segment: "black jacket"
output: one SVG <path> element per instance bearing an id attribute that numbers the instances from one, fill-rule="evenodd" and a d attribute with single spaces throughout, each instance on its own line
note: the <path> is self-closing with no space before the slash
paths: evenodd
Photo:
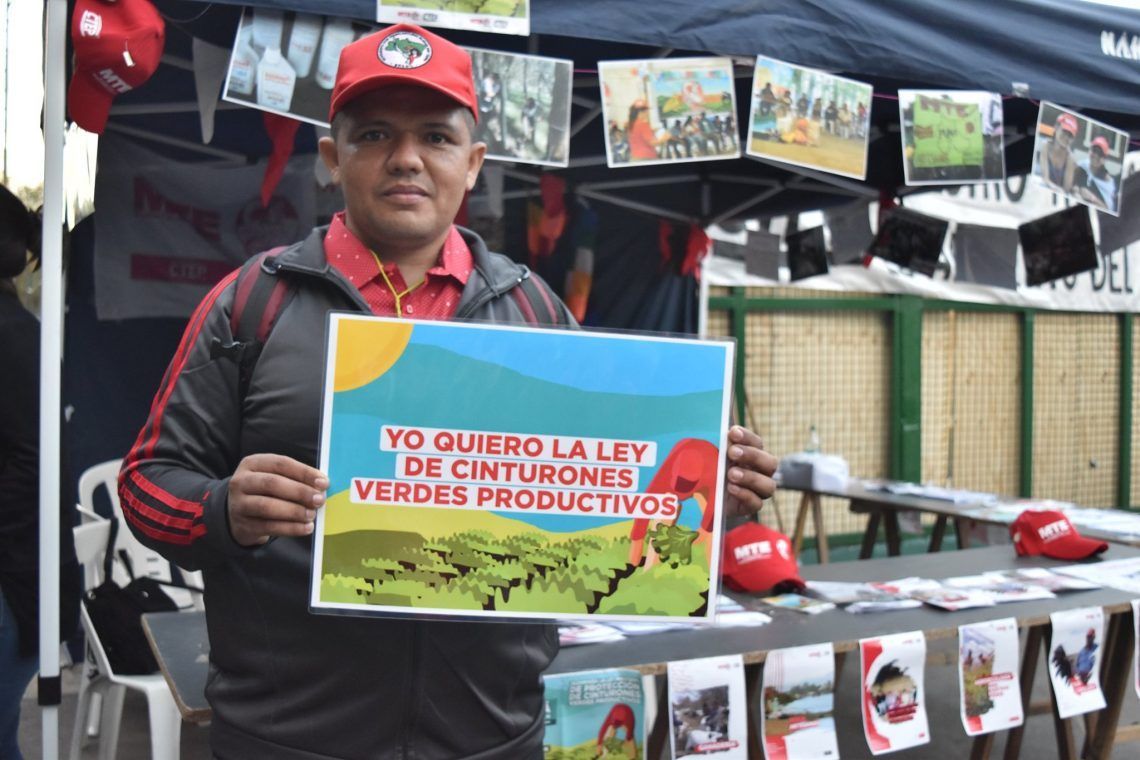
<path id="1" fill-rule="evenodd" d="M 294 292 L 264 344 L 244 399 L 239 398 L 235 361 L 210 353 L 215 337 L 228 344 L 235 274 L 218 284 L 194 314 L 135 446 L 126 459 L 120 478 L 120 501 L 137 537 L 183 567 L 204 570 L 211 659 L 207 696 L 214 710 L 211 749 L 221 758 L 237 758 L 506 759 L 541 757 L 543 697 L 540 675 L 557 651 L 556 630 L 550 625 L 392 621 L 309 614 L 308 607 L 311 539 L 279 538 L 253 550 L 236 545 L 228 531 L 226 512 L 228 478 L 245 455 L 277 452 L 316 466 L 326 314 L 331 310 L 370 311 L 357 290 L 326 262 L 320 228 L 299 247 L 277 256 L 278 276 L 292 278 Z M 512 292 L 528 270 L 487 249 L 477 235 L 461 230 L 475 258 L 475 269 L 466 286 L 456 316 L 501 322 L 525 321 Z"/>

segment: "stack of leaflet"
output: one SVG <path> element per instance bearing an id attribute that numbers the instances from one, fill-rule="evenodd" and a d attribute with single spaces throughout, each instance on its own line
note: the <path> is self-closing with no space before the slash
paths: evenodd
<path id="1" fill-rule="evenodd" d="M 962 489 L 953 489 L 932 485 L 893 481 L 882 482 L 878 481 L 866 481 L 862 484 L 867 490 L 882 491 L 898 495 L 906 495 L 948 501 L 958 504 L 972 503 L 977 504 L 990 505 L 998 503 L 998 497 L 991 493 L 973 491 Z"/>
<path id="2" fill-rule="evenodd" d="M 560 644 L 564 647 L 588 644 L 593 644 L 623 640 L 625 636 L 622 632 L 608 625 L 597 623 L 585 623 L 581 624 L 560 624 L 558 629 Z"/>
<path id="3" fill-rule="evenodd" d="M 880 584 L 815 581 L 807 581 L 807 588 L 814 596 L 837 605 L 847 605 L 847 611 L 856 613 L 908 609 L 921 606 L 921 602 L 916 601 L 898 593 L 885 590 Z"/>

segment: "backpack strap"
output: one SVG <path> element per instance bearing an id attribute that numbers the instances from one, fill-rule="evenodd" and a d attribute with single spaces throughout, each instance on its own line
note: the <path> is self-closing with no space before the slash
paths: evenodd
<path id="1" fill-rule="evenodd" d="M 524 271 L 518 285 L 511 292 L 529 325 L 544 325 L 565 326 L 569 324 L 565 316 L 565 312 L 545 282 L 524 267 Z"/>

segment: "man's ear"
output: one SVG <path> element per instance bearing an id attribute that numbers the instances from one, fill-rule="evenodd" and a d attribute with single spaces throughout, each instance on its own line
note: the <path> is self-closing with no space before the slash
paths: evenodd
<path id="1" fill-rule="evenodd" d="M 330 136 L 324 136 L 318 142 L 318 151 L 324 163 L 330 174 L 333 184 L 339 186 L 340 182 L 339 171 L 339 157 L 338 150 L 335 138 Z"/>
<path id="2" fill-rule="evenodd" d="M 469 165 L 466 178 L 466 189 L 469 191 L 473 189 L 484 161 L 487 148 L 486 144 L 481 141 L 472 143 L 469 155 Z"/>

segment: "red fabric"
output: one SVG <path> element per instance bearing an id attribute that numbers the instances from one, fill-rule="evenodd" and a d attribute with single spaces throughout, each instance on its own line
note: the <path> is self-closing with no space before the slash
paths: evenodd
<path id="1" fill-rule="evenodd" d="M 540 191 L 543 203 L 540 211 L 532 206 L 528 210 L 528 247 L 530 255 L 529 263 L 532 269 L 537 269 L 538 259 L 552 255 L 558 241 L 565 231 L 568 216 L 565 207 L 565 197 L 566 182 L 563 178 L 545 172 L 540 179 Z"/>
<path id="2" fill-rule="evenodd" d="M 565 202 L 566 180 L 554 174 L 544 172 L 540 178 L 540 191 L 545 216 L 550 217 L 562 215 L 565 211 Z"/>
<path id="3" fill-rule="evenodd" d="M 689 235 L 687 240 L 685 256 L 681 268 L 681 274 L 699 278 L 700 263 L 708 253 L 711 247 L 711 240 L 702 228 L 697 225 L 690 225 Z"/>
<path id="4" fill-rule="evenodd" d="M 1029 556 L 1042 555 L 1053 558 L 1073 561 L 1086 559 L 1107 550 L 1108 546 L 1106 542 L 1081 536 L 1063 512 L 1051 510 L 1036 511 L 1027 509 L 1020 513 L 1009 528 L 1017 556 Z"/>
<path id="5" fill-rule="evenodd" d="M 725 535 L 723 560 L 721 568 L 722 576 L 729 587 L 739 591 L 754 592 L 765 592 L 782 583 L 791 583 L 803 588 L 803 582 L 798 573 L 798 565 L 788 538 L 779 532 L 755 522 L 748 522 L 730 531 Z"/>
<path id="6" fill-rule="evenodd" d="M 673 231 L 671 223 L 660 219 L 659 224 L 659 245 L 660 269 L 666 269 L 672 260 L 672 251 L 671 238 Z"/>
<path id="7" fill-rule="evenodd" d="M 113 3 L 102 0 L 77 0 L 71 20 L 71 37 L 75 54 L 75 72 L 68 90 L 68 110 L 71 117 L 81 128 L 94 133 L 103 133 L 113 99 L 118 95 L 142 85 L 152 76 L 159 65 L 164 48 L 165 22 L 149 0 L 119 0 Z"/>
<path id="8" fill-rule="evenodd" d="M 329 120 L 345 104 L 367 91 L 396 84 L 409 84 L 434 89 L 452 98 L 468 108 L 478 121 L 478 110 L 470 55 L 462 48 L 427 30 L 411 24 L 398 24 L 366 36 L 344 47 L 340 54 L 339 65 L 330 104 Z"/>
<path id="9" fill-rule="evenodd" d="M 262 207 L 267 207 L 283 174 L 294 148 L 295 136 L 300 122 L 291 118 L 267 112 L 262 113 L 264 126 L 273 146 L 267 165 L 261 188 Z"/>
<path id="10" fill-rule="evenodd" d="M 454 225 L 444 244 L 437 264 L 427 271 L 424 283 L 400 298 L 404 316 L 419 319 L 447 319 L 453 316 L 458 306 L 464 287 L 474 268 L 474 257 Z M 392 292 L 382 278 L 374 257 L 367 247 L 344 224 L 344 212 L 334 215 L 324 242 L 327 260 L 358 289 L 376 316 L 396 316 L 396 301 Z M 403 293 L 408 287 L 396 264 L 387 264 L 384 269 L 397 293 Z"/>

